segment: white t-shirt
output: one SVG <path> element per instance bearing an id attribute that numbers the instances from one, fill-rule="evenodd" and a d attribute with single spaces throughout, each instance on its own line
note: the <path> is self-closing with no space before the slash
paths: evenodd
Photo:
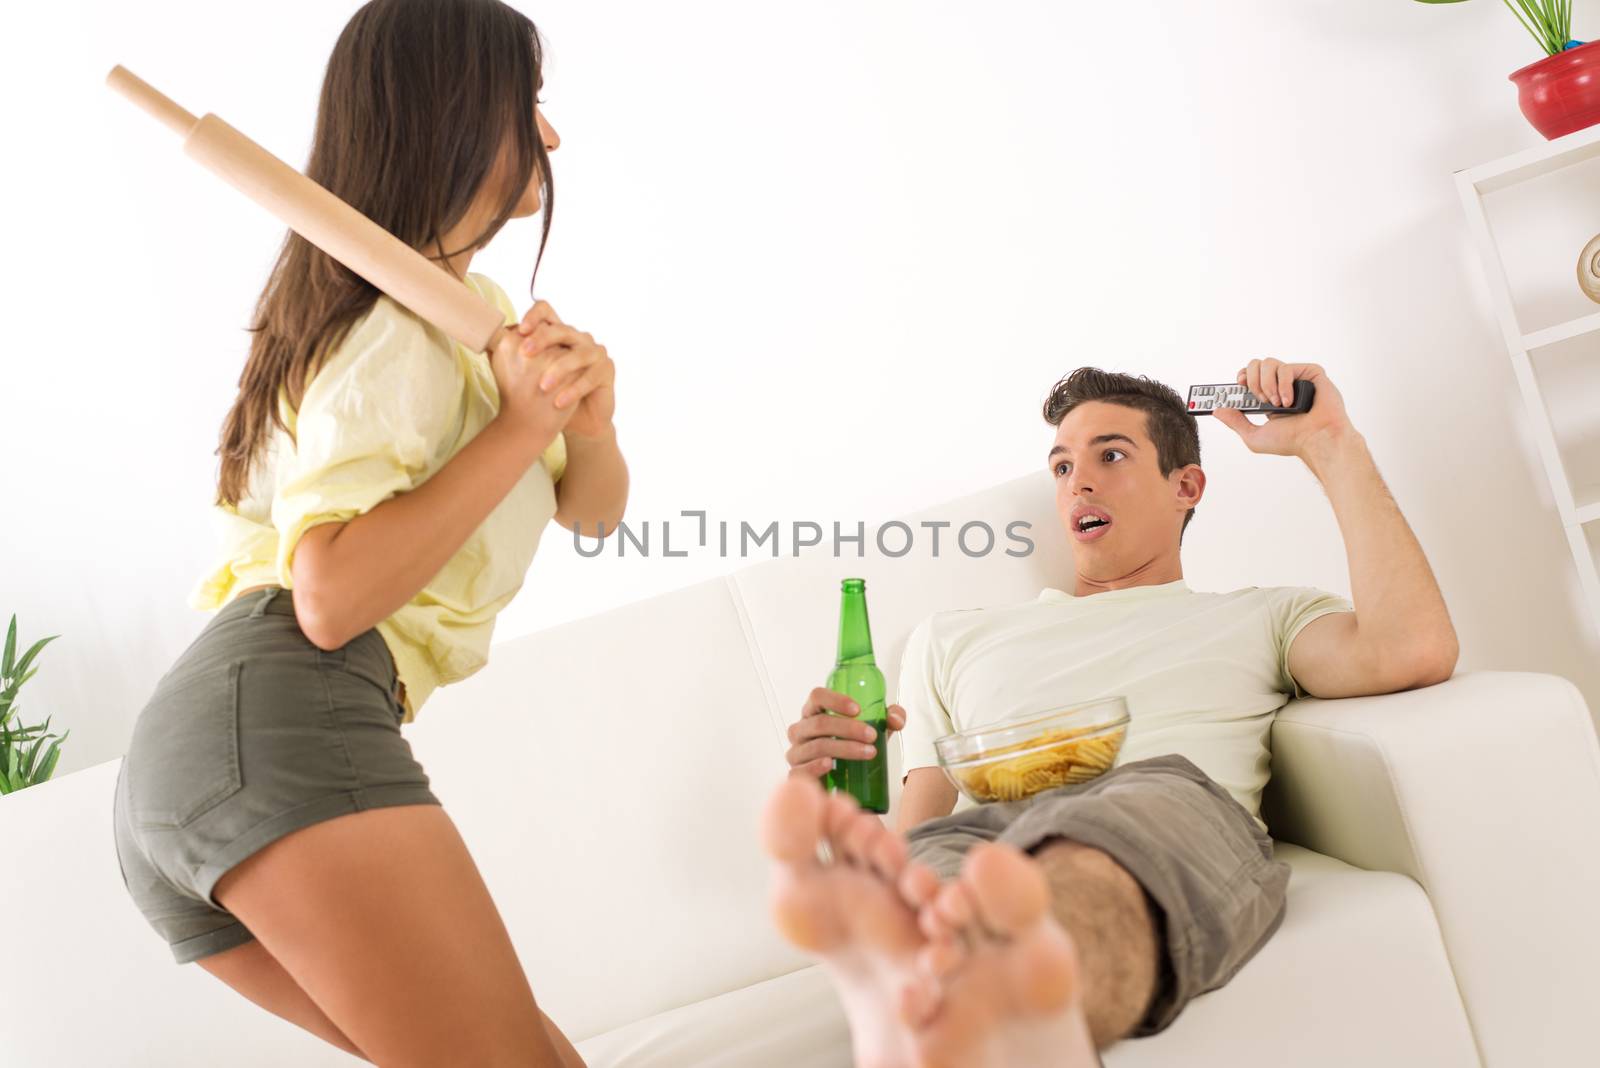
<path id="1" fill-rule="evenodd" d="M 1195 593 L 1182 581 L 1105 591 L 1081 597 L 1048 587 L 1033 601 L 997 607 L 938 612 L 918 625 L 907 641 L 896 700 L 906 709 L 907 724 L 899 736 L 904 770 L 939 766 L 933 740 L 948 733 L 1107 696 L 1125 696 L 1131 721 L 1116 765 L 1174 752 L 1189 758 L 1259 820 L 1260 794 L 1270 775 L 1268 732 L 1275 712 L 1293 697 L 1306 696 L 1288 669 L 1288 648 L 1306 623 L 1331 612 L 1355 610 L 1350 600 L 1310 587 L 1253 587 L 1228 593 Z M 972 807 L 964 795 L 956 810 Z"/>

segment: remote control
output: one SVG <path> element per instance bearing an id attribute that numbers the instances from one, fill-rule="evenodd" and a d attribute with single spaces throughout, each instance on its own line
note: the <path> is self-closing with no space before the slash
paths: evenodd
<path id="1" fill-rule="evenodd" d="M 1196 385 L 1189 387 L 1188 408 L 1191 415 L 1212 414 L 1216 408 L 1226 407 L 1236 409 L 1247 414 L 1295 414 L 1309 411 L 1314 401 L 1315 388 L 1313 383 L 1304 379 L 1293 382 L 1295 390 L 1294 404 L 1286 407 L 1273 406 L 1265 403 L 1243 383 Z"/>

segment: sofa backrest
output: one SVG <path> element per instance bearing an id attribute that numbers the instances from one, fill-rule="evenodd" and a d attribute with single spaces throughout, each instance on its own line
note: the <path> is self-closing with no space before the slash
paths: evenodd
<path id="1" fill-rule="evenodd" d="M 768 915 L 768 868 L 757 842 L 757 819 L 768 794 L 787 772 L 785 732 L 811 688 L 824 683 L 834 661 L 840 578 L 865 576 L 875 651 L 894 701 L 902 651 L 914 625 L 936 610 L 1018 602 L 1069 580 L 1072 563 L 1047 472 L 1038 472 L 903 519 L 913 536 L 913 550 L 895 559 L 877 554 L 869 525 L 864 559 L 850 543 L 837 558 L 828 544 L 795 558 L 762 561 L 726 576 L 495 645 L 483 671 L 436 694 L 406 733 L 436 792 L 464 835 L 509 926 L 543 1009 L 577 1040 L 646 1016 L 793 971 L 811 962 L 778 938 Z M 964 554 L 954 540 L 963 524 L 983 521 L 994 532 L 995 548 L 977 557 Z M 1025 557 L 1007 555 L 1007 525 L 1021 520 L 1034 547 Z M 965 544 L 976 553 L 987 539 L 974 527 Z M 891 767 L 891 783 L 898 798 L 899 768 Z M 884 541 L 893 552 L 904 534 Z"/>

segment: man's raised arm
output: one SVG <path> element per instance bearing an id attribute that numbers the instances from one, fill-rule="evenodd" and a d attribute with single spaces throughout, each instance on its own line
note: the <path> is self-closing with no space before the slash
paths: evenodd
<path id="1" fill-rule="evenodd" d="M 1256 426 L 1235 409 L 1218 409 L 1213 415 L 1238 433 L 1252 452 L 1300 457 L 1321 482 L 1332 506 L 1346 546 L 1355 612 L 1323 617 L 1306 626 L 1291 650 L 1291 668 L 1304 689 L 1320 697 L 1342 696 L 1441 682 L 1453 673 L 1460 646 L 1443 597 L 1424 552 L 1383 481 L 1362 435 L 1351 425 L 1340 393 L 1318 364 L 1288 364 L 1268 359 L 1254 360 L 1240 372 L 1240 381 L 1271 404 L 1293 396 L 1295 379 L 1309 380 L 1317 388 L 1311 411 L 1295 415 L 1269 415 L 1267 424 Z"/>

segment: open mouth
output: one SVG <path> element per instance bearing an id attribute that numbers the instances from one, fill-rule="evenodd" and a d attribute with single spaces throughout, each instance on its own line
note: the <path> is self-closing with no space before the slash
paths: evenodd
<path id="1" fill-rule="evenodd" d="M 1093 516 L 1084 516 L 1073 530 L 1074 538 L 1078 541 L 1083 542 L 1092 541 L 1104 536 L 1112 525 L 1110 521 Z"/>

